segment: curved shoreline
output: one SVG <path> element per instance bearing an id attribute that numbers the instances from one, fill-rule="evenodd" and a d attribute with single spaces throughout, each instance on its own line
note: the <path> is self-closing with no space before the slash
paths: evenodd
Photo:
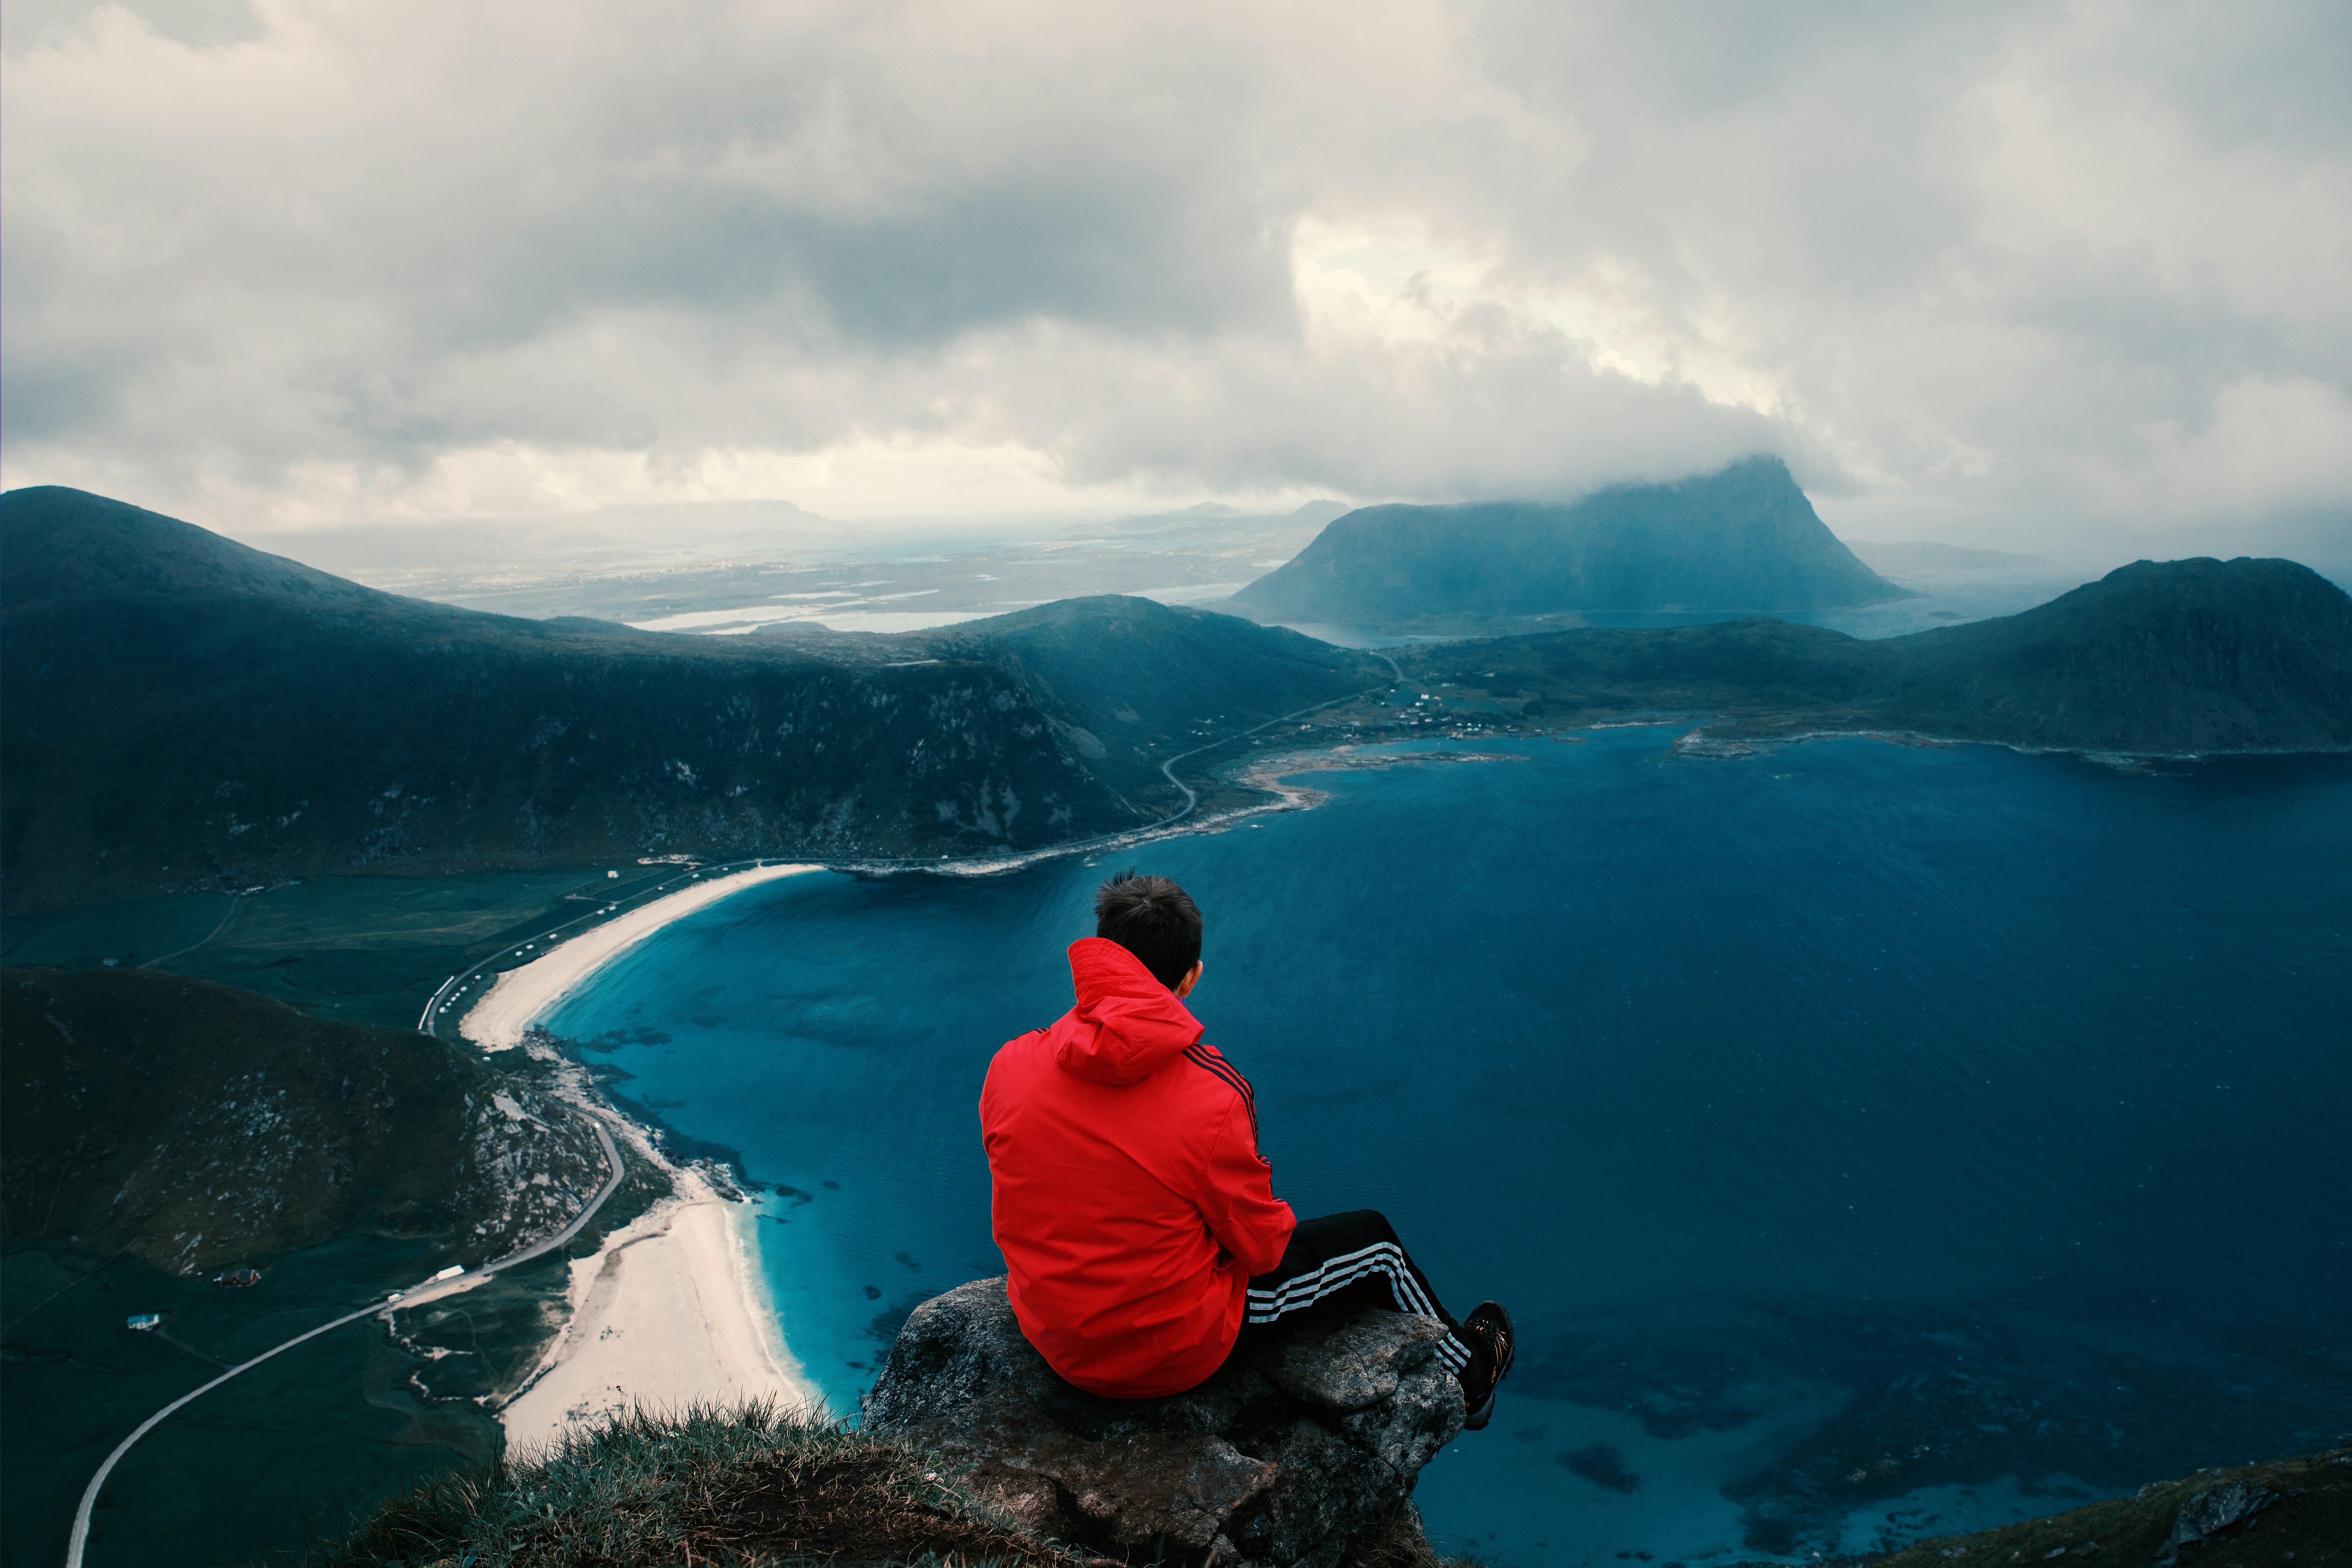
<path id="1" fill-rule="evenodd" d="M 690 1166 L 681 1169 L 665 1159 L 646 1129 L 604 1107 L 635 1158 L 666 1170 L 674 1191 L 635 1221 L 604 1237 L 595 1254 L 570 1262 L 564 1322 L 529 1379 L 495 1414 L 517 1450 L 552 1448 L 571 1431 L 636 1407 L 675 1412 L 697 1404 L 733 1406 L 752 1399 L 814 1408 L 823 1396 L 803 1372 L 782 1335 L 780 1312 L 761 1285 L 755 1231 L 741 1199 Z M 458 1033 L 487 1052 L 520 1047 L 534 1024 L 614 962 L 662 927 L 755 885 L 825 868 L 810 862 L 756 867 L 697 883 L 579 934 L 523 966 L 506 971 L 459 1020 Z"/>
<path id="2" fill-rule="evenodd" d="M 730 1408 L 756 1399 L 815 1411 L 824 1400 L 783 1340 L 780 1315 L 760 1283 L 754 1210 L 689 1167 L 671 1171 L 677 1192 L 605 1239 L 594 1255 L 570 1261 L 564 1324 L 529 1380 L 495 1412 L 516 1452 L 546 1453 L 572 1432 L 638 1408 L 675 1414 L 698 1404 Z M 648 1142 L 633 1152 L 657 1159 Z"/>
<path id="3" fill-rule="evenodd" d="M 781 1309 L 760 1268 L 756 1214 L 729 1193 L 725 1182 L 664 1160 L 648 1134 L 621 1117 L 633 1154 L 668 1171 L 677 1195 L 606 1239 L 595 1255 L 572 1263 L 565 1320 L 533 1375 L 497 1415 L 518 1448 L 558 1441 L 567 1431 L 636 1405 L 667 1408 L 765 1397 L 786 1405 L 814 1406 L 823 1396 L 791 1351 Z M 708 876 L 583 931 L 527 964 L 505 972 L 458 1020 L 458 1033 L 488 1051 L 523 1045 L 531 1027 L 661 927 L 760 883 L 835 867 L 793 862 Z M 1462 747 L 1463 737 L 1431 736 L 1295 747 L 1237 758 L 1226 775 L 1275 799 L 1212 813 L 1192 814 L 1102 841 L 963 861 L 892 866 L 890 872 L 969 876 L 1007 873 L 1037 862 L 1186 834 L 1221 832 L 1255 817 L 1315 807 L 1328 797 L 1301 775 L 1381 769 L 1408 765 L 1517 759 L 1516 752 Z M 1755 746 L 1833 738 L 1964 745 L 1935 737 L 1849 730 L 1756 738 Z M 1703 722 L 1671 746 L 1684 754 L 1746 754 L 1748 741 L 1712 741 Z M 1576 728 L 1681 727 L 1693 721 L 1679 716 Z M 1485 742 L 1567 738 L 1556 732 L 1476 737 Z"/>
<path id="4" fill-rule="evenodd" d="M 488 1052 L 520 1046 L 533 1023 L 572 994 L 593 975 L 667 925 L 755 884 L 826 869 L 811 862 L 756 867 L 700 882 L 583 931 L 528 963 L 501 972 L 488 990 L 462 1015 L 457 1033 Z"/>
<path id="5" fill-rule="evenodd" d="M 604 1239 L 593 1255 L 571 1261 L 563 1322 L 525 1383 L 495 1411 L 515 1451 L 549 1450 L 572 1432 L 636 1407 L 676 1411 L 698 1403 L 729 1406 L 757 1398 L 821 1411 L 824 1396 L 791 1351 L 780 1310 L 759 1268 L 757 1209 L 694 1165 L 680 1167 L 664 1157 L 650 1131 L 606 1105 L 597 1108 L 628 1144 L 630 1155 L 666 1170 L 674 1194 Z M 814 862 L 754 867 L 702 880 L 582 932 L 525 964 L 503 972 L 457 1022 L 460 1036 L 488 1052 L 522 1047 L 541 1019 L 662 927 L 757 884 L 833 867 Z M 1239 770 L 1276 800 L 1205 816 L 1192 813 L 1102 841 L 907 870 L 964 875 L 1001 874 L 1050 859 L 1190 833 L 1223 831 L 1255 815 L 1310 808 L 1328 797 L 1273 776 L 1293 768 L 1378 768 L 1399 761 L 1340 747 L 1248 758 Z"/>

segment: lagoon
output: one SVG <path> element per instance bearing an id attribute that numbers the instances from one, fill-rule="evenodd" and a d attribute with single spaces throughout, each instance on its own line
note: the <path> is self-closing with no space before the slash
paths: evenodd
<path id="1" fill-rule="evenodd" d="M 1497 1422 L 1433 1462 L 1417 1494 L 1439 1544 L 1523 1563 L 1799 1556 L 1975 1529 L 2200 1467 L 2312 1448 L 2340 1432 L 2352 1404 L 2352 1176 L 2342 1157 L 2352 1082 L 2352 758 L 2243 758 L 2122 771 L 2069 757 L 1836 739 L 1730 760 L 1675 756 L 1664 728 L 1489 745 L 1497 760 L 1314 775 L 1327 803 L 1152 844 L 1120 860 L 1182 881 L 1210 922 L 1196 1013 L 1254 1083 L 1277 1190 L 1301 1212 L 1382 1207 L 1458 1312 L 1490 1294 L 1513 1307 L 1524 1348 Z M 617 1094 L 763 1184 L 762 1260 L 791 1348 L 841 1409 L 851 1409 L 910 1305 L 966 1279 L 996 1272 L 974 1102 L 992 1051 L 1068 1007 L 1065 944 L 1091 931 L 1091 890 L 1116 864 L 1060 859 L 995 878 L 802 876 L 745 892 L 648 936 L 543 1020 L 611 1071 Z"/>

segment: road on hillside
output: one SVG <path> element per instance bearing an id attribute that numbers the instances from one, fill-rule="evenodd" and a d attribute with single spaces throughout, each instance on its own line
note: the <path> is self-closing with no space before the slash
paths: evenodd
<path id="1" fill-rule="evenodd" d="M 1132 833 L 1150 832 L 1171 824 L 1190 813 L 1197 804 L 1197 794 L 1175 775 L 1174 763 L 1260 731 L 1343 703 L 1356 701 L 1386 688 L 1377 685 L 1348 696 L 1331 700 L 1290 713 L 1173 756 L 1161 763 L 1161 771 L 1185 797 L 1184 807 L 1146 828 L 1135 829 L 1068 846 L 1072 849 L 1083 848 L 1087 843 L 1107 843 Z M 1402 668 L 1386 653 L 1370 650 L 1391 669 L 1394 685 L 1402 685 Z M 1052 846 L 1059 853 L 1065 846 Z"/>
<path id="2" fill-rule="evenodd" d="M 108 1456 L 87 1487 L 79 1503 L 70 1536 L 65 1568 L 81 1568 L 94 1510 L 105 1483 L 114 1468 L 145 1435 L 183 1407 L 246 1372 L 291 1348 L 352 1322 L 419 1306 L 474 1288 L 497 1272 L 528 1262 L 571 1243 L 619 1187 L 625 1172 L 618 1149 L 602 1121 L 588 1117 L 608 1166 L 607 1178 L 592 1200 L 562 1228 L 509 1254 L 451 1279 L 425 1282 L 395 1299 L 374 1302 L 320 1325 L 260 1353 L 176 1399 L 148 1417 Z"/>
<path id="3" fill-rule="evenodd" d="M 473 983 L 501 962 L 520 957 L 526 950 L 575 926 L 585 926 L 613 911 L 639 904 L 675 890 L 683 883 L 782 862 L 802 862 L 802 857 L 782 855 L 750 861 L 698 865 L 676 877 L 662 879 L 586 914 L 555 925 L 488 956 L 446 979 L 428 999 L 415 1027 L 418 1033 L 437 1034 L 440 1017 L 455 1006 Z M 1157 821 L 1140 827 L 1048 846 L 1035 852 L 1058 855 L 1085 852 L 1168 828 L 1190 815 L 1199 803 L 1196 792 L 1177 776 L 1173 765 L 1189 758 L 1322 710 L 1388 689 L 1389 682 L 1358 693 L 1310 706 L 1220 737 L 1167 758 L 1160 766 L 1165 778 L 1183 795 L 1183 806 Z M 938 869 L 941 860 L 861 857 L 837 860 L 810 859 L 802 862 L 835 870 Z M 1401 668 L 1386 653 L 1371 652 L 1391 668 L 1394 685 L 1403 683 Z"/>

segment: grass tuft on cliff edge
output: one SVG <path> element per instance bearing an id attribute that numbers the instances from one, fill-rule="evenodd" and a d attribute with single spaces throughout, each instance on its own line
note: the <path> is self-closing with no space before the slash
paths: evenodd
<path id="1" fill-rule="evenodd" d="M 902 1441 L 863 1434 L 765 1401 L 730 1409 L 696 1406 L 677 1416 L 640 1410 L 569 1437 L 540 1458 L 439 1479 L 389 1503 L 351 1540 L 313 1552 L 309 1568 L 627 1568 L 651 1563 L 768 1568 L 802 1564 L 976 1568 L 1117 1568 L 1112 1561 L 1035 1537 L 970 1497 L 949 1465 Z M 1412 1511 L 1401 1509 L 1360 1552 L 1354 1568 L 1479 1568 L 1474 1560 L 1443 1561 L 1428 1549 Z M 1135 1562 L 1177 1568 L 1185 1557 L 1146 1542 L 1134 1550 Z"/>
<path id="2" fill-rule="evenodd" d="M 313 1568 L 611 1568 L 653 1563 L 750 1565 L 799 1563 L 1016 1564 L 1025 1568 L 1082 1568 L 1086 1561 L 991 1515 L 959 1489 L 951 1471 L 908 1446 L 761 1402 L 730 1410 L 698 1406 L 674 1416 L 640 1410 L 567 1438 L 536 1458 L 442 1479 L 388 1504 L 350 1541 L 313 1554 Z"/>

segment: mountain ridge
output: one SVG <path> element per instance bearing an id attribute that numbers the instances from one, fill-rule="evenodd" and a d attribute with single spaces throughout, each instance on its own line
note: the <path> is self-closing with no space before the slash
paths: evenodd
<path id="1" fill-rule="evenodd" d="M 1401 664 L 1425 686 L 1488 693 L 1529 720 L 1572 724 L 1638 711 L 1704 714 L 1710 735 L 1762 739 L 1824 730 L 1904 732 L 1936 738 L 2144 755 L 2352 748 L 2352 597 L 2310 569 L 2285 559 L 2185 560 L 2134 563 L 2021 614 L 1874 641 L 1764 618 L 1660 629 L 1584 629 L 1426 646 L 1400 654 Z"/>
<path id="2" fill-rule="evenodd" d="M 1163 821 L 1184 799 L 1162 761 L 1388 682 L 1381 660 L 1224 614 L 1114 596 L 1066 601 L 926 632 L 886 635 L 785 627 L 733 638 L 648 632 L 583 618 L 524 621 L 373 591 L 101 497 L 47 488 L 9 493 L 0 507 L 0 730 L 9 764 L 0 786 L 0 888 L 11 915 L 158 890 L 235 886 L 341 871 L 509 869 L 684 853 L 710 858 L 919 859 L 1041 849 Z M 1426 688 L 1485 689 L 1487 718 L 1549 727 L 1641 712 L 1703 713 L 1724 737 L 1862 729 L 2126 754 L 2339 749 L 2352 745 L 2352 599 L 2296 562 L 2137 562 L 2022 614 L 1873 642 L 1767 619 L 1650 631 L 1574 630 L 1400 649 L 1400 665 Z M 1319 743 L 1417 734 L 1391 707 L 1362 702 L 1319 716 Z"/>
<path id="3" fill-rule="evenodd" d="M 373 591 L 117 501 L 47 486 L 0 499 L 0 686 L 9 769 L 0 787 L 0 862 L 12 914 L 157 888 L 231 885 L 337 870 L 525 866 L 688 851 L 725 856 L 919 857 L 1025 850 L 1156 821 L 1182 800 L 1153 758 L 1207 722 L 1247 725 L 1362 689 L 1385 665 L 1237 618 L 1128 598 L 1067 601 L 921 640 L 833 635 L 711 638 L 634 631 L 575 618 L 534 622 Z M 1105 703 L 1089 671 L 1123 646 L 1129 664 L 1164 663 L 1187 674 L 1142 709 Z"/>

